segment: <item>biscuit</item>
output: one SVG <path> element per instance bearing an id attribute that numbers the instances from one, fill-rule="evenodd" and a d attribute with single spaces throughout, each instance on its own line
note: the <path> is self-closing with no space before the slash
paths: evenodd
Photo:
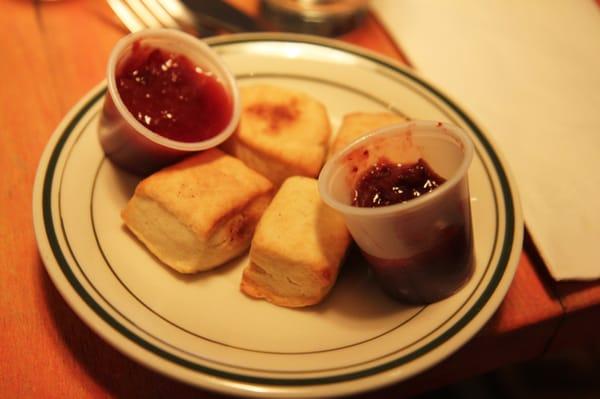
<path id="1" fill-rule="evenodd" d="M 240 289 L 250 297 L 263 298 L 274 304 L 289 307 L 299 307 L 317 304 L 326 296 L 336 281 L 341 264 L 351 239 L 342 216 L 325 204 L 320 198 L 316 179 L 297 176 L 286 180 L 263 215 L 256 229 L 250 252 L 250 262 L 244 271 Z"/>
<path id="2" fill-rule="evenodd" d="M 242 107 L 240 123 L 236 132 L 221 146 L 224 150 L 240 159 L 250 167 L 265 176 L 278 186 L 289 176 L 298 175 L 316 177 L 321 169 L 326 153 L 327 146 L 331 133 L 329 118 L 325 107 L 307 94 L 301 92 L 269 85 L 253 85 L 240 88 Z"/>
<path id="3" fill-rule="evenodd" d="M 122 218 L 126 225 L 143 244 L 161 261 L 181 273 L 192 273 L 213 268 L 241 254 L 249 247 L 256 224 L 271 199 L 272 185 L 268 180 L 239 161 L 217 149 L 210 149 L 166 168 L 142 180 L 137 186 L 134 194 L 122 212 Z"/>
<path id="4" fill-rule="evenodd" d="M 334 140 L 329 149 L 328 158 L 342 149 L 358 138 L 373 130 L 394 124 L 406 122 L 409 120 L 399 114 L 385 113 L 372 113 L 356 112 L 344 116 L 342 123 Z"/>

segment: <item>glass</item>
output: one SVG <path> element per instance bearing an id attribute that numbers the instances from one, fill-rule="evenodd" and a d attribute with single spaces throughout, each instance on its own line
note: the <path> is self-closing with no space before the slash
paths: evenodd
<path id="1" fill-rule="evenodd" d="M 277 28 L 286 31 L 305 33 L 327 36 L 335 36 L 345 33 L 358 26 L 366 15 L 368 0 L 261 0 L 261 14 Z"/>

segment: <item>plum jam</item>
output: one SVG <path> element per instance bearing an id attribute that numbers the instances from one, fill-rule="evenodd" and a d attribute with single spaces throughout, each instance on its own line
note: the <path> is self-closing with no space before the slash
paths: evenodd
<path id="1" fill-rule="evenodd" d="M 394 164 L 386 162 L 377 163 L 363 173 L 354 190 L 354 196 L 352 204 L 359 207 L 380 207 L 405 202 L 432 191 L 446 180 L 435 173 L 423 159 L 419 159 L 415 164 Z"/>
<path id="2" fill-rule="evenodd" d="M 421 214 L 417 219 L 409 215 L 399 220 L 389 234 L 396 239 L 399 247 L 403 248 L 402 255 L 391 259 L 384 259 L 362 251 L 366 259 L 372 267 L 375 276 L 385 292 L 402 301 L 417 304 L 431 303 L 447 297 L 457 291 L 471 276 L 473 269 L 473 251 L 468 198 L 462 198 L 458 195 L 452 195 L 450 201 L 437 201 L 435 206 L 429 212 Z M 385 161 L 381 161 L 365 170 L 359 177 L 354 189 L 353 206 L 376 208 L 406 202 L 427 194 L 444 184 L 445 179 L 437 174 L 422 158 L 415 163 L 405 164 L 395 164 Z"/>
<path id="3" fill-rule="evenodd" d="M 182 142 L 196 142 L 206 140 L 219 134 L 228 124 L 232 116 L 232 105 L 230 97 L 221 83 L 210 73 L 204 71 L 185 56 L 168 52 L 161 49 L 142 45 L 137 41 L 133 46 L 131 55 L 120 66 L 116 74 L 117 89 L 123 102 L 132 115 L 147 128 L 166 138 Z"/>
<path id="4" fill-rule="evenodd" d="M 446 298 L 455 292 L 468 281 L 473 271 L 474 262 L 471 233 L 471 227 L 463 224 L 456 224 L 441 228 L 432 239 L 428 248 L 403 258 L 393 259 L 382 259 L 363 252 L 366 260 L 372 265 L 374 273 L 380 285 L 386 293 L 395 298 L 412 304 L 428 304 Z"/>

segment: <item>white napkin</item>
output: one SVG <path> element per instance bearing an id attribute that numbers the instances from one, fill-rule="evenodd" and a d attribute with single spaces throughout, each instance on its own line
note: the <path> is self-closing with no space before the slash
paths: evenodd
<path id="1" fill-rule="evenodd" d="M 460 102 L 490 134 L 509 163 L 520 191 L 526 224 L 554 279 L 594 279 L 600 276 L 600 6 L 592 0 L 371 0 L 371 6 L 419 72 Z"/>

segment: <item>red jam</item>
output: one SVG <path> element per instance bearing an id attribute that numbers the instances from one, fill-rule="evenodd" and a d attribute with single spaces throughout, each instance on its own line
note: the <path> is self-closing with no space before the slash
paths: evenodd
<path id="1" fill-rule="evenodd" d="M 352 205 L 360 207 L 378 207 L 390 205 L 407 201 L 432 191 L 446 180 L 435 173 L 423 159 L 419 159 L 417 163 L 404 165 L 381 162 L 376 164 L 364 172 L 355 187 Z"/>
<path id="2" fill-rule="evenodd" d="M 134 117 L 147 128 L 164 137 L 181 142 L 196 142 L 206 140 L 217 135 L 227 126 L 232 115 L 231 99 L 223 86 L 208 72 L 204 72 L 183 55 L 169 53 L 161 49 L 141 45 L 137 41 L 132 48 L 132 53 L 116 73 L 117 88 L 122 101 Z"/>

